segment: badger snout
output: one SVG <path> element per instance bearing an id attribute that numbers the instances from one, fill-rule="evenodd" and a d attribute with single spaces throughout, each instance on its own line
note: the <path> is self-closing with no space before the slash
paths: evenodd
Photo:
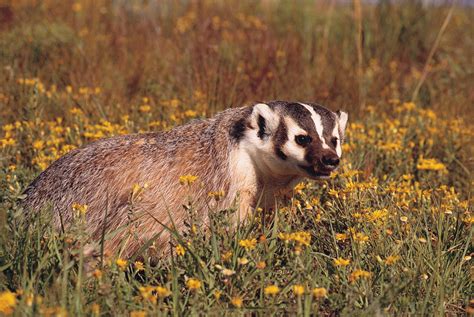
<path id="1" fill-rule="evenodd" d="M 306 159 L 307 164 L 300 164 L 299 167 L 304 170 L 308 174 L 310 178 L 316 178 L 314 179 L 322 178 L 326 178 L 330 176 L 331 172 L 337 169 L 340 163 L 340 159 L 335 151 L 327 150 L 323 150 L 322 153 L 318 151 L 316 155 L 307 156 Z"/>
<path id="2" fill-rule="evenodd" d="M 322 164 L 325 169 L 332 170 L 336 169 L 340 162 L 340 160 L 337 154 L 335 153 L 330 153 L 322 156 L 321 161 Z"/>

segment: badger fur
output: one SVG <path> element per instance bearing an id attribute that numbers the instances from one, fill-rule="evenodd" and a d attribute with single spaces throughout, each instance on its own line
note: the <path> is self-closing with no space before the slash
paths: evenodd
<path id="1" fill-rule="evenodd" d="M 210 204 L 214 204 L 215 208 L 229 208 L 238 200 L 236 219 L 244 220 L 252 209 L 258 204 L 264 208 L 272 208 L 277 197 L 304 178 L 316 179 L 328 177 L 338 164 L 348 116 L 345 112 L 333 112 L 317 104 L 278 101 L 224 110 L 211 119 L 195 120 L 166 132 L 161 132 L 120 136 L 100 140 L 70 152 L 56 161 L 36 178 L 25 190 L 26 197 L 22 204 L 29 212 L 50 206 L 54 215 L 54 224 L 58 227 L 67 226 L 72 222 L 74 214 L 71 206 L 75 203 L 88 205 L 86 216 L 87 229 L 93 240 L 100 241 L 103 232 L 112 234 L 105 242 L 105 249 L 112 253 L 119 248 L 123 251 L 122 255 L 130 257 L 147 241 L 158 236 L 156 243 L 162 254 L 171 235 L 165 227 L 173 227 L 178 231 L 182 230 L 187 213 L 183 206 L 191 196 L 196 211 L 206 224 Z M 131 209 L 131 191 L 135 183 L 146 187 Z M 179 180 L 181 175 L 196 175 L 198 180 L 187 186 L 180 185 Z M 209 192 L 223 192 L 224 196 L 217 202 L 209 196 Z M 132 220 L 135 231 L 133 238 L 128 228 Z"/>

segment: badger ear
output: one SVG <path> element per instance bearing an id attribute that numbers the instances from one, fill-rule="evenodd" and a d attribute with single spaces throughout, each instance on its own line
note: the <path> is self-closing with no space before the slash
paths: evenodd
<path id="1" fill-rule="evenodd" d="M 348 115 L 346 112 L 338 110 L 336 113 L 338 120 L 339 126 L 343 135 L 346 134 L 344 133 L 347 126 L 348 119 Z"/>
<path id="2" fill-rule="evenodd" d="M 266 104 L 262 103 L 258 103 L 253 106 L 251 118 L 251 127 L 257 130 L 257 134 L 260 139 L 264 139 L 273 134 L 276 130 L 278 126 L 279 122 L 279 117 L 277 113 Z"/>

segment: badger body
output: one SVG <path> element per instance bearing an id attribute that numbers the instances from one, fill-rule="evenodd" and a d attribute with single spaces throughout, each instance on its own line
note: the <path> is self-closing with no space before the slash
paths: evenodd
<path id="1" fill-rule="evenodd" d="M 319 105 L 279 101 L 274 101 L 250 106 L 225 110 L 211 119 L 195 120 L 166 132 L 125 135 L 100 140 L 70 152 L 56 161 L 36 178 L 25 190 L 26 197 L 22 204 L 29 212 L 50 206 L 53 211 L 54 223 L 57 227 L 68 226 L 75 217 L 71 206 L 76 203 L 88 206 L 86 215 L 87 229 L 94 241 L 99 242 L 103 233 L 110 235 L 105 242 L 106 251 L 113 252 L 120 248 L 123 256 L 131 256 L 150 239 L 156 239 L 157 253 L 163 253 L 170 238 L 169 227 L 181 231 L 188 214 L 183 206 L 191 199 L 195 210 L 205 224 L 208 220 L 209 205 L 217 209 L 228 208 L 234 204 L 238 205 L 235 221 L 244 220 L 252 209 L 258 206 L 271 209 L 280 195 L 306 177 L 314 179 L 327 177 L 338 165 L 341 154 L 341 145 L 348 115 L 343 112 L 334 113 Z M 198 176 L 196 181 L 188 185 L 181 185 L 179 181 L 182 175 Z M 145 187 L 136 200 L 131 198 L 132 189 L 135 184 Z M 222 192 L 224 196 L 219 199 L 212 198 L 211 192 Z"/>

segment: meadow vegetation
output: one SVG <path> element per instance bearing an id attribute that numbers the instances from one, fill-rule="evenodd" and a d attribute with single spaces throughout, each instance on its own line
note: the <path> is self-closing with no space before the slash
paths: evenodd
<path id="1" fill-rule="evenodd" d="M 329 1 L 102 1 L 20 1 L 0 5 L 0 315 L 82 316 L 239 315 L 461 315 L 474 313 L 473 263 L 472 160 L 473 64 L 473 9 L 450 6 L 425 6 L 413 1 L 361 5 L 357 0 L 348 6 Z M 349 111 L 350 117 L 342 168 L 327 181 L 299 183 L 289 201 L 281 205 L 272 217 L 265 217 L 258 207 L 250 220 L 231 231 L 232 210 L 209 210 L 211 223 L 204 227 L 194 215 L 191 195 L 185 207 L 190 212 L 185 232 L 175 234 L 170 246 L 172 256 L 156 264 L 138 257 L 127 259 L 118 254 L 103 254 L 95 267 L 85 267 L 88 236 L 85 230 L 88 206 L 74 204 L 75 223 L 65 232 L 51 226 L 48 210 L 26 217 L 19 204 L 24 188 L 46 167 L 68 151 L 103 137 L 138 132 L 165 130 L 193 119 L 211 116 L 222 109 L 272 99 L 310 101 Z M 142 184 L 130 184 L 130 206 L 147 190 Z M 184 174 L 175 186 L 195 187 L 200 179 Z M 130 235 L 141 233 L 131 224 Z M 223 193 L 208 193 L 218 200 Z"/>

